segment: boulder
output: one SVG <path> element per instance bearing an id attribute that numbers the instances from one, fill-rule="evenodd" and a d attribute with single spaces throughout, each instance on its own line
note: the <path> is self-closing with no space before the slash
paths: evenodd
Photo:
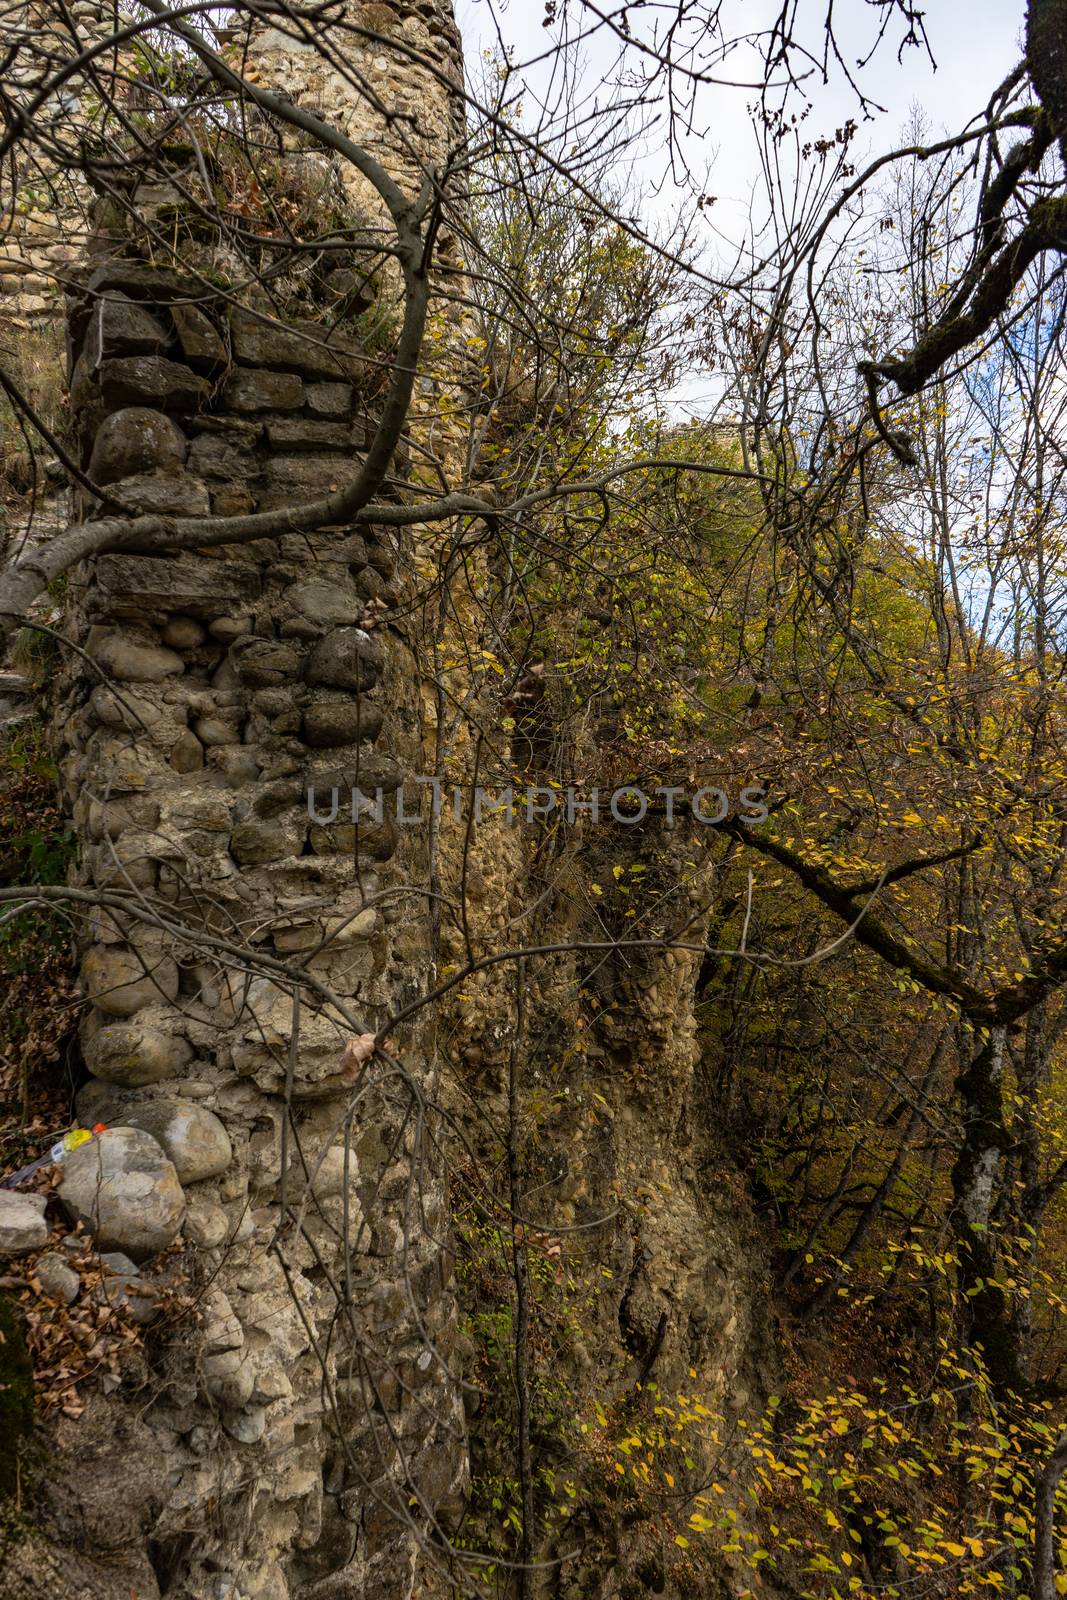
<path id="1" fill-rule="evenodd" d="M 109 290 L 116 290 L 146 299 L 151 302 L 168 302 L 179 299 L 195 298 L 203 295 L 204 286 L 198 279 L 168 269 L 151 266 L 139 260 L 117 257 L 96 268 L 89 278 L 86 289 L 91 296 Z"/>
<path id="2" fill-rule="evenodd" d="M 193 730 L 201 744 L 207 747 L 226 746 L 240 741 L 240 731 L 237 723 L 231 723 L 215 717 L 198 718 L 193 725 Z"/>
<path id="3" fill-rule="evenodd" d="M 100 1010 L 111 1016 L 125 1018 L 148 1006 L 164 1001 L 175 1002 L 178 992 L 178 969 L 173 957 L 162 951 L 149 949 L 138 951 L 129 945 L 93 945 L 82 961 L 82 978 L 88 998 Z"/>
<path id="4" fill-rule="evenodd" d="M 236 1409 L 245 1407 L 251 1397 L 255 1379 L 254 1367 L 247 1354 L 241 1349 L 226 1349 L 213 1353 L 205 1354 L 202 1359 L 201 1368 L 204 1387 L 209 1397 L 224 1407 Z"/>
<path id="5" fill-rule="evenodd" d="M 122 1251 L 136 1262 L 144 1261 L 169 1246 L 180 1232 L 185 1213 L 185 1199 L 174 1167 L 158 1142 L 140 1128 L 122 1127 L 107 1130 L 66 1157 L 58 1195 L 72 1221 L 81 1221 L 91 1232 L 98 1249 Z"/>
<path id="6" fill-rule="evenodd" d="M 346 797 L 345 804 L 350 809 L 350 791 L 358 791 L 372 804 L 377 790 L 381 789 L 384 794 L 393 794 L 401 787 L 403 776 L 399 763 L 394 757 L 369 749 L 362 749 L 347 755 L 333 757 L 338 765 L 328 768 L 316 768 L 310 776 L 312 783 L 325 791 L 335 786 Z M 411 815 L 416 808 L 414 798 L 409 798 L 405 809 Z"/>
<path id="7" fill-rule="evenodd" d="M 303 826 L 285 825 L 279 822 L 251 817 L 238 823 L 232 832 L 229 849 L 234 859 L 243 865 L 259 865 L 298 854 L 303 841 Z"/>
<path id="8" fill-rule="evenodd" d="M 359 461 L 354 452 L 350 457 L 335 454 L 274 456 L 267 461 L 264 476 L 264 486 L 259 495 L 260 509 L 275 509 L 289 505 L 304 504 L 321 498 L 351 483 L 358 475 Z"/>
<path id="9" fill-rule="evenodd" d="M 169 758 L 170 765 L 177 772 L 186 775 L 204 769 L 204 748 L 197 736 L 192 731 L 186 730 L 179 737 L 171 748 Z"/>
<path id="10" fill-rule="evenodd" d="M 190 1195 L 184 1233 L 191 1244 L 201 1248 L 216 1248 L 225 1241 L 229 1232 L 229 1223 L 225 1212 L 217 1202 Z"/>
<path id="11" fill-rule="evenodd" d="M 94 1292 L 93 1298 L 100 1303 L 128 1310 L 134 1321 L 141 1325 L 149 1325 L 158 1315 L 160 1310 L 158 1289 L 139 1273 L 136 1265 L 126 1254 L 117 1251 L 101 1253 L 100 1259 L 105 1271 L 102 1282 Z"/>
<path id="12" fill-rule="evenodd" d="M 127 478 L 156 470 L 179 471 L 184 464 L 188 450 L 186 437 L 173 421 L 159 410 L 141 406 L 129 406 L 114 412 L 105 418 L 96 436 L 88 471 L 93 481 L 102 486 Z"/>
<path id="13" fill-rule="evenodd" d="M 312 852 L 317 855 L 343 854 L 362 864 L 387 861 L 395 854 L 399 844 L 399 829 L 394 819 L 386 809 L 381 824 L 369 819 L 360 823 L 359 827 L 346 822 L 338 822 L 328 826 L 314 825 L 310 828 L 308 837 Z"/>
<path id="14" fill-rule="evenodd" d="M 302 659 L 300 654 L 292 645 L 253 636 L 244 636 L 235 640 L 230 650 L 229 658 L 241 682 L 255 688 L 277 687 L 291 682 L 299 675 Z"/>
<path id="15" fill-rule="evenodd" d="M 380 647 L 370 634 L 357 627 L 342 627 L 331 631 L 314 647 L 307 660 L 306 679 L 311 684 L 361 691 L 372 688 L 380 676 L 382 668 L 382 656 Z"/>
<path id="16" fill-rule="evenodd" d="M 44 1195 L 20 1193 L 0 1188 L 0 1256 L 18 1257 L 40 1249 L 47 1243 L 49 1229 L 44 1215 L 46 1202 Z"/>
<path id="17" fill-rule="evenodd" d="M 263 1406 L 249 1406 L 239 1411 L 227 1411 L 223 1418 L 223 1425 L 227 1433 L 237 1442 L 250 1445 L 259 1442 L 264 1435 L 266 1424 L 266 1414 Z"/>
<path id="18" fill-rule="evenodd" d="M 127 1022 L 115 1023 L 93 1029 L 91 1024 L 83 1024 L 81 1035 L 83 1057 L 90 1072 L 97 1078 L 121 1087 L 137 1088 L 179 1074 L 192 1059 L 193 1049 L 184 1038 L 162 1031 L 142 1016 Z"/>
<path id="19" fill-rule="evenodd" d="M 184 1185 L 222 1174 L 230 1165 L 233 1153 L 230 1139 L 222 1122 L 213 1112 L 191 1100 L 174 1098 L 149 1101 L 126 1113 L 124 1119 L 130 1126 L 142 1129 L 156 1139 L 174 1165 L 180 1183 Z"/>

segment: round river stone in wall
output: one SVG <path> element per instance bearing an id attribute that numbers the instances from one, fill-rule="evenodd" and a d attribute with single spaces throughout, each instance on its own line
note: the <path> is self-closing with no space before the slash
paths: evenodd
<path id="1" fill-rule="evenodd" d="M 66 1156 L 59 1197 L 72 1221 L 81 1221 L 91 1230 L 97 1249 L 124 1251 L 134 1262 L 142 1262 L 169 1246 L 178 1235 L 185 1215 L 185 1200 L 174 1166 L 156 1140 L 139 1128 L 121 1127 L 107 1130 Z"/>
<path id="2" fill-rule="evenodd" d="M 342 701 L 320 701 L 308 706 L 304 712 L 303 729 L 305 742 L 315 748 L 329 748 L 347 744 L 373 741 L 381 731 L 383 716 L 381 706 L 356 697 Z"/>
<path id="3" fill-rule="evenodd" d="M 130 947 L 98 945 L 90 949 L 82 962 L 82 976 L 89 997 L 99 1009 L 115 1017 L 128 1017 L 145 1007 L 164 1000 L 170 1002 L 176 1001 L 178 990 L 178 970 L 173 958 L 165 952 L 146 951 L 140 954 Z"/>
<path id="4" fill-rule="evenodd" d="M 89 477 L 101 486 L 158 469 L 176 473 L 184 464 L 188 448 L 186 437 L 173 421 L 162 413 L 151 408 L 134 406 L 121 409 L 106 417 L 96 436 L 89 468 Z"/>
<path id="5" fill-rule="evenodd" d="M 356 627 L 341 627 L 330 632 L 319 642 L 308 659 L 306 673 L 308 683 L 359 691 L 370 689 L 376 683 L 381 672 L 382 656 L 380 646 L 368 633 Z"/>
<path id="6" fill-rule="evenodd" d="M 192 1048 L 184 1038 L 167 1033 L 139 1017 L 131 1021 L 95 1028 L 95 1018 L 81 1027 L 81 1040 L 84 1060 L 90 1072 L 96 1077 L 123 1087 L 139 1087 L 177 1074 L 193 1058 Z"/>
<path id="7" fill-rule="evenodd" d="M 215 1114 L 192 1101 L 181 1099 L 160 1099 L 148 1102 L 125 1113 L 124 1119 L 130 1126 L 141 1129 L 155 1138 L 173 1163 L 179 1180 L 183 1185 L 221 1174 L 231 1164 L 232 1146 L 223 1124 Z"/>

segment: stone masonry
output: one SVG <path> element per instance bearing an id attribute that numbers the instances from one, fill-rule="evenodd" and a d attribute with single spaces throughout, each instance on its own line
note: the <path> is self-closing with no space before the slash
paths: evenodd
<path id="1" fill-rule="evenodd" d="M 406 607 L 413 590 L 414 538 L 364 524 L 164 556 L 146 551 L 100 557 L 70 575 L 65 653 L 53 696 L 63 781 L 83 846 L 77 881 L 99 897 L 83 938 L 82 1119 L 109 1129 L 65 1165 L 61 1199 L 148 1298 L 160 1250 L 194 1288 L 199 1314 L 157 1338 L 152 1376 L 95 1399 L 81 1432 L 64 1440 L 87 1593 L 189 1600 L 284 1600 L 288 1596 L 405 1598 L 420 1590 L 430 1538 L 457 1513 L 466 1475 L 464 1417 L 453 1375 L 454 1308 L 446 1185 L 428 1108 L 437 1091 L 432 1018 L 419 1012 L 374 1059 L 346 1049 L 421 994 L 430 971 L 425 829 L 398 827 L 391 813 L 397 788 L 424 767 L 426 698 Z M 67 319 L 74 448 L 93 483 L 134 513 L 209 517 L 297 506 L 351 480 L 375 425 L 383 352 L 370 359 L 353 324 L 284 317 L 264 296 L 149 261 L 133 235 L 79 272 Z M 425 74 L 366 39 L 367 69 L 404 115 L 397 167 L 411 178 L 456 130 L 457 39 L 446 4 L 353 6 L 350 20 L 439 53 L 441 70 Z M 136 1451 L 139 1464 L 82 1494 L 90 1433 L 100 1463 Z M 300 99 L 294 72 L 260 41 L 261 73 Z M 331 83 L 347 132 L 359 137 L 359 94 Z M 432 385 L 422 388 L 420 452 L 435 449 Z M 345 815 L 351 789 L 382 796 L 381 814 Z M 332 824 L 309 815 L 310 788 L 323 806 L 334 787 L 344 798 Z M 412 132 L 415 101 L 425 113 L 425 136 Z M 82 514 L 103 514 L 84 492 Z"/>

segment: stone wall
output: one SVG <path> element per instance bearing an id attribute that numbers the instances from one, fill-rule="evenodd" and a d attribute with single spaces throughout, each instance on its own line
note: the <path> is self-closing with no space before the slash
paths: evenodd
<path id="1" fill-rule="evenodd" d="M 19 328 L 61 315 L 63 293 L 83 255 L 88 234 L 89 191 L 77 169 L 82 110 L 79 80 L 73 79 L 33 113 L 33 128 L 47 139 L 49 147 L 16 152 L 0 173 L 0 323 Z M 115 26 L 114 13 L 97 0 L 74 0 L 64 15 L 37 0 L 28 0 L 4 13 L 4 48 L 14 47 L 5 63 L 5 91 L 21 100 L 34 98 L 47 61 L 57 62 L 110 36 Z"/>
<path id="2" fill-rule="evenodd" d="M 403 631 L 379 620 L 401 601 L 407 547 L 386 532 L 337 528 L 253 546 L 161 557 L 105 556 L 74 577 L 71 638 L 86 654 L 64 675 L 57 712 L 70 800 L 84 842 L 84 882 L 144 898 L 142 919 L 120 907 L 96 912 L 82 967 L 91 1010 L 81 1032 L 90 1081 L 78 1101 L 82 1118 L 111 1128 L 65 1171 L 64 1201 L 105 1246 L 144 1261 L 180 1237 L 203 1308 L 203 1325 L 167 1350 L 156 1393 L 133 1402 L 157 1463 L 156 1502 L 128 1556 L 142 1583 L 147 1549 L 167 1595 L 409 1594 L 421 1527 L 457 1494 L 465 1470 L 461 1418 L 447 1366 L 452 1330 L 447 1210 L 439 1161 L 428 1142 L 417 1097 L 433 1092 L 433 1038 L 422 1022 L 398 1034 L 398 1061 L 373 1063 L 367 1083 L 342 1063 L 354 1022 L 372 1031 L 419 991 L 427 944 L 425 913 L 403 891 L 422 880 L 426 834 L 390 820 L 320 825 L 309 818 L 307 790 L 394 794 L 403 775 L 419 769 L 418 672 Z M 70 319 L 83 453 L 95 481 L 138 509 L 196 515 L 297 504 L 350 477 L 368 424 L 367 366 L 354 339 L 207 305 L 196 283 L 117 260 L 96 269 Z M 320 990 L 304 990 L 294 1037 L 293 988 L 303 972 Z"/>
<path id="3" fill-rule="evenodd" d="M 432 1016 L 418 1012 L 375 1058 L 349 1047 L 423 992 L 432 965 L 426 828 L 400 828 L 391 814 L 401 780 L 421 771 L 432 737 L 419 659 L 414 536 L 345 525 L 241 546 L 103 556 L 70 574 L 64 657 L 51 690 L 63 783 L 82 843 L 77 882 L 99 902 L 83 927 L 82 1119 L 109 1128 L 64 1165 L 62 1206 L 114 1260 L 117 1290 L 149 1326 L 149 1360 L 96 1393 L 78 1426 L 60 1426 L 52 1469 L 64 1510 L 50 1519 L 50 1552 L 11 1558 L 12 1600 L 32 1593 L 38 1570 L 51 1571 L 56 1593 L 219 1600 L 412 1595 L 436 1528 L 457 1513 L 466 1476 L 465 1426 L 452 1362 L 455 1317 L 447 1192 L 432 1114 L 437 1075 Z M 74 450 L 93 482 L 131 511 L 203 517 L 299 505 L 354 477 L 380 405 L 394 286 L 386 283 L 373 355 L 356 332 L 369 295 L 361 290 L 344 321 L 304 318 L 234 281 L 230 261 L 197 255 L 197 273 L 148 263 L 142 237 L 112 216 L 88 266 L 70 272 L 67 323 Z M 439 75 L 417 70 L 372 38 L 345 47 L 397 106 L 400 136 L 378 127 L 352 80 L 303 85 L 265 38 L 252 39 L 261 77 L 369 139 L 410 181 L 456 132 L 457 38 L 447 5 L 351 7 L 349 21 L 443 51 Z M 425 378 L 416 429 L 424 465 L 443 447 L 432 413 L 440 388 Z M 197 1309 L 175 1325 L 152 1319 L 163 1283 L 184 1283 Z M 383 816 L 344 817 L 351 789 L 383 794 Z M 337 787 L 342 811 L 333 824 L 309 816 L 309 789 L 320 815 Z M 105 509 L 81 492 L 76 509 L 90 517 Z M 416 103 L 426 129 L 416 140 L 407 110 Z"/>

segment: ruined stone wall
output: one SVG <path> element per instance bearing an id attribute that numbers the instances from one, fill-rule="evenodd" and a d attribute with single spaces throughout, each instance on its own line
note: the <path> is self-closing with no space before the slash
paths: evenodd
<path id="1" fill-rule="evenodd" d="M 77 172 L 78 142 L 84 129 L 85 110 L 79 83 L 75 78 L 33 111 L 32 128 L 48 142 L 16 151 L 0 173 L 0 323 L 20 328 L 61 316 L 64 294 L 83 255 L 89 231 L 90 190 Z M 114 32 L 114 13 L 96 0 L 76 0 L 62 13 L 31 0 L 4 12 L 4 46 L 11 51 L 5 65 L 5 92 L 23 102 L 35 102 L 43 72 Z"/>
<path id="2" fill-rule="evenodd" d="M 82 934 L 84 1085 L 77 1112 L 109 1128 L 65 1164 L 60 1204 L 112 1261 L 117 1290 L 149 1325 L 165 1283 L 182 1283 L 196 1306 L 179 1324 L 149 1326 L 149 1362 L 95 1396 L 77 1427 L 61 1428 L 53 1473 L 67 1511 L 50 1528 L 64 1573 L 76 1525 L 76 1580 L 88 1594 L 195 1600 L 411 1595 L 433 1563 L 426 1545 L 457 1510 L 466 1475 L 464 1418 L 452 1372 L 454 1313 L 449 1217 L 440 1146 L 431 1122 L 437 1075 L 432 1016 L 419 1012 L 372 1061 L 345 1049 L 420 995 L 430 972 L 426 829 L 400 829 L 388 813 L 401 780 L 422 771 L 427 746 L 413 536 L 348 525 L 230 548 L 104 556 L 71 574 L 67 596 L 69 645 L 52 693 L 63 783 L 83 845 L 77 881 L 101 900 Z M 133 229 L 127 247 L 82 271 L 68 317 L 75 452 L 95 483 L 131 510 L 204 517 L 298 505 L 352 479 L 374 426 L 389 349 L 365 350 L 352 323 L 305 322 L 232 281 L 214 298 L 201 278 L 145 262 Z M 397 169 L 412 174 L 458 126 L 445 78 L 409 71 L 395 54 L 386 81 L 374 41 L 348 51 L 402 115 L 416 104 L 426 136 L 391 147 Z M 388 138 L 360 125 L 367 102 L 349 81 L 315 94 L 263 40 L 259 72 L 391 155 Z M 454 82 L 459 53 L 447 6 L 353 7 L 353 16 L 438 47 Z M 439 446 L 433 386 L 424 388 L 418 450 L 427 462 Z M 344 817 L 351 789 L 384 793 L 384 817 Z M 12 1556 L 13 1600 L 33 1591 L 33 1561 Z M 343 809 L 334 823 L 309 816 L 310 788 L 322 813 L 335 787 Z M 138 1471 L 117 1470 L 132 1451 Z"/>
<path id="3" fill-rule="evenodd" d="M 403 892 L 424 870 L 425 835 L 390 822 L 319 826 L 308 817 L 307 789 L 392 793 L 419 761 L 417 670 L 403 634 L 372 619 L 401 598 L 405 549 L 389 534 L 341 529 L 175 558 L 105 556 L 73 579 L 72 638 L 88 657 L 68 673 L 59 702 L 64 775 L 84 845 L 83 878 L 98 889 L 135 890 L 153 910 L 140 923 L 120 909 L 97 912 L 82 967 L 91 1010 L 81 1033 L 90 1080 L 78 1111 L 112 1128 L 65 1169 L 64 1202 L 103 1245 L 143 1261 L 181 1237 L 188 1274 L 202 1295 L 203 1323 L 165 1351 L 157 1392 L 134 1403 L 151 1460 L 140 1537 L 125 1554 L 141 1584 L 150 1559 L 167 1595 L 409 1594 L 419 1539 L 412 1529 L 454 1497 L 464 1470 L 462 1430 L 446 1365 L 451 1335 L 447 1210 L 438 1163 L 398 1069 L 358 1103 L 341 1060 L 353 1030 L 338 1007 L 313 994 L 294 1021 L 293 979 L 242 961 L 242 952 L 302 967 L 371 1031 L 419 991 L 426 922 Z M 190 305 L 198 286 L 133 263 L 113 262 L 94 273 L 72 325 L 82 388 L 80 415 L 92 477 L 135 507 L 191 515 L 296 504 L 349 477 L 366 428 L 365 364 L 351 338 L 320 345 L 240 311 Z M 397 1036 L 400 1056 L 418 1091 L 433 1087 L 433 1038 L 421 1023 Z M 281 1215 L 283 1136 L 290 1215 Z M 116 1427 L 129 1399 L 113 1397 Z"/>

